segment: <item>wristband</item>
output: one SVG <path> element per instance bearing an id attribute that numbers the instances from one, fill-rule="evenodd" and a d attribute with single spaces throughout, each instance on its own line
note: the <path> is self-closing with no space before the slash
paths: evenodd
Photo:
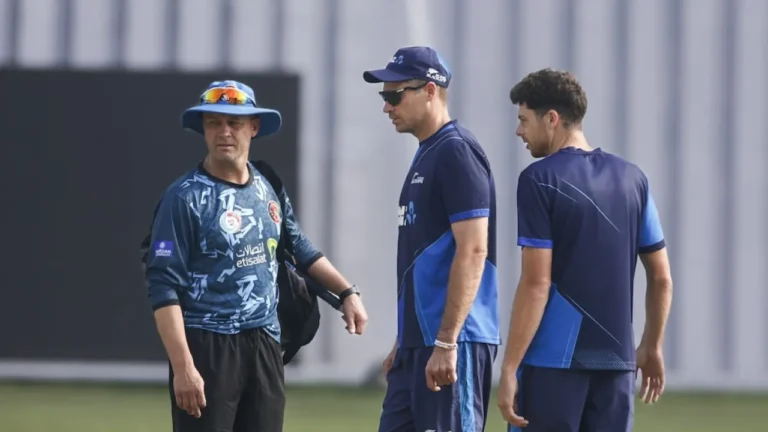
<path id="1" fill-rule="evenodd" d="M 342 303 L 348 297 L 354 294 L 358 295 L 359 297 L 360 293 L 355 285 L 350 286 L 352 287 L 346 289 L 339 294 L 339 299 Z"/>
<path id="2" fill-rule="evenodd" d="M 439 348 L 441 348 L 447 350 L 457 350 L 459 345 L 455 343 L 453 344 L 448 343 L 437 340 L 435 340 L 434 345 Z"/>

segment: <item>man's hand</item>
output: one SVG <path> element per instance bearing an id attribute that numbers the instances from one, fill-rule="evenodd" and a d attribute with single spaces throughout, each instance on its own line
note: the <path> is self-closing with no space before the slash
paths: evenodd
<path id="1" fill-rule="evenodd" d="M 426 384 L 429 389 L 436 392 L 441 390 L 441 386 L 445 386 L 450 385 L 457 381 L 457 349 L 445 349 L 438 347 L 434 347 L 432 354 L 428 362 L 425 370 L 426 380 Z"/>
<path id="2" fill-rule="evenodd" d="M 155 316 L 159 334 L 168 354 L 174 375 L 173 386 L 176 403 L 181 409 L 198 418 L 201 416 L 201 411 L 206 405 L 204 390 L 204 381 L 195 367 L 187 342 L 181 308 L 177 305 L 171 305 L 155 310 Z"/>
<path id="3" fill-rule="evenodd" d="M 385 359 L 382 364 L 382 371 L 385 377 L 389 372 L 392 367 L 397 354 L 398 347 L 396 342 L 394 346 Z"/>
<path id="4" fill-rule="evenodd" d="M 645 404 L 657 402 L 664 391 L 665 385 L 665 373 L 663 357 L 661 348 L 653 348 L 641 343 L 636 352 L 637 369 L 642 372 L 640 398 Z"/>
<path id="5" fill-rule="evenodd" d="M 204 382 L 196 367 L 192 366 L 178 372 L 174 371 L 173 386 L 176 402 L 180 408 L 196 418 L 200 418 L 202 409 L 206 407 L 206 401 L 204 391 Z"/>
<path id="6" fill-rule="evenodd" d="M 517 402 L 518 382 L 515 373 L 502 374 L 497 395 L 497 404 L 505 421 L 511 425 L 517 427 L 527 427 L 528 421 L 516 413 L 517 407 Z"/>
<path id="7" fill-rule="evenodd" d="M 345 298 L 342 308 L 343 313 L 342 317 L 346 324 L 347 331 L 351 334 L 355 334 L 362 335 L 368 322 L 368 317 L 359 295 L 353 294 Z"/>
<path id="8" fill-rule="evenodd" d="M 339 295 L 350 287 L 350 284 L 344 277 L 330 262 L 327 258 L 323 257 L 314 262 L 307 270 L 308 275 L 335 294 Z M 368 320 L 368 317 L 359 295 L 353 294 L 344 299 L 341 310 L 343 315 L 342 318 L 346 323 L 346 329 L 351 334 L 355 334 L 362 335 Z"/>

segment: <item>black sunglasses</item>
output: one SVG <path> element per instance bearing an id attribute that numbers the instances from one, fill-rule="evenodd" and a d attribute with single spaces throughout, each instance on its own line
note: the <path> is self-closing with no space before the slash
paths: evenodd
<path id="1" fill-rule="evenodd" d="M 396 90 L 386 91 L 380 91 L 379 93 L 383 100 L 388 103 L 392 106 L 396 106 L 401 103 L 403 96 L 403 92 L 407 90 L 418 90 L 425 86 L 428 82 L 426 82 L 414 87 L 404 87 Z"/>

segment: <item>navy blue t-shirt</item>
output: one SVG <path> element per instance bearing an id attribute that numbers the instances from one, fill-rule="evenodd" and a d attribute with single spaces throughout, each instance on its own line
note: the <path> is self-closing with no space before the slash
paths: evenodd
<path id="1" fill-rule="evenodd" d="M 178 303 L 183 311 L 185 326 L 229 334 L 252 328 L 263 328 L 279 342 L 280 330 L 277 315 L 277 264 L 276 255 L 282 219 L 286 219 L 287 238 L 291 243 L 299 265 L 307 266 L 322 256 L 301 231 L 285 191 L 275 191 L 267 180 L 249 163 L 252 181 L 244 185 L 233 184 L 211 176 L 201 166 L 183 175 L 168 188 L 161 200 L 154 220 L 147 260 L 146 275 L 150 301 L 154 309 Z M 282 195 L 286 208 L 281 208 L 278 192 Z"/>
<path id="2" fill-rule="evenodd" d="M 458 338 L 458 342 L 500 343 L 497 307 L 496 250 L 496 217 L 495 186 L 489 163 L 484 152 L 473 135 L 453 120 L 420 144 L 404 183 L 400 197 L 398 220 L 399 227 L 397 272 L 398 278 L 398 342 L 402 348 L 433 346 L 441 323 L 447 294 L 449 273 L 456 249 L 456 243 L 451 230 L 451 223 L 472 218 L 489 217 L 488 256 L 477 296 Z"/>
<path id="3" fill-rule="evenodd" d="M 518 217 L 518 245 L 522 247 L 551 248 L 553 255 L 550 296 L 541 325 L 523 361 L 526 365 L 556 368 L 626 370 L 635 370 L 635 348 L 632 323 L 633 297 L 633 284 L 638 254 L 656 251 L 665 246 L 663 233 L 648 181 L 641 169 L 621 158 L 598 149 L 588 151 L 572 148 L 566 148 L 528 166 L 520 175 L 517 195 Z"/>

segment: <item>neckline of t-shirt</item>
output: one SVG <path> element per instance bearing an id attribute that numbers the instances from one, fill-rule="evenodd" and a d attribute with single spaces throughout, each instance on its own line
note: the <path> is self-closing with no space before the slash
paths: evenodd
<path id="1" fill-rule="evenodd" d="M 436 141 L 437 137 L 438 138 L 449 129 L 454 128 L 458 120 L 456 119 L 452 119 L 446 123 L 434 133 L 423 141 L 420 142 L 419 145 L 420 146 L 428 145 Z"/>
<path id="2" fill-rule="evenodd" d="M 559 150 L 558 153 L 566 153 L 583 155 L 587 155 L 603 153 L 602 149 L 598 147 L 590 151 L 585 150 L 577 147 L 569 146 L 570 147 L 565 147 Z"/>
<path id="3" fill-rule="evenodd" d="M 250 179 L 254 178 L 253 177 L 253 168 L 249 162 L 247 166 L 249 173 L 249 181 L 243 184 L 240 184 L 228 181 L 215 176 L 206 170 L 203 165 L 203 162 L 200 162 L 198 166 L 198 171 L 207 177 L 216 182 L 224 184 L 232 187 L 239 188 L 244 188 L 248 187 L 251 183 Z"/>

